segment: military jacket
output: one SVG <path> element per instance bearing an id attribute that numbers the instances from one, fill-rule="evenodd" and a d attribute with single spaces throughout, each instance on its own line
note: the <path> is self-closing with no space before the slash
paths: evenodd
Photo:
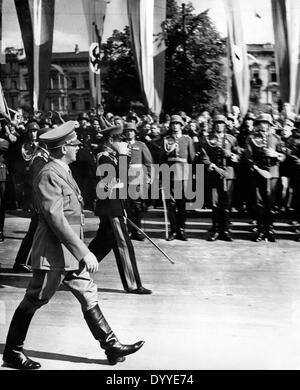
<path id="1" fill-rule="evenodd" d="M 63 271 L 77 270 L 80 262 L 89 251 L 83 241 L 83 204 L 80 191 L 76 183 L 72 177 L 61 165 L 54 161 L 50 161 L 42 169 L 35 179 L 33 184 L 35 203 L 39 216 L 39 223 L 34 238 L 32 248 L 32 269 Z"/>
<path id="2" fill-rule="evenodd" d="M 276 158 L 266 156 L 266 149 L 269 148 L 273 149 L 278 152 L 283 153 L 282 143 L 280 137 L 274 134 L 270 133 L 265 135 L 260 132 L 256 131 L 255 133 L 249 135 L 246 140 L 245 146 L 245 150 L 244 154 L 250 169 L 255 165 L 262 169 L 266 170 L 270 172 L 273 178 L 279 178 L 279 167 L 280 163 L 278 159 Z"/>
<path id="3" fill-rule="evenodd" d="M 126 184 L 120 180 L 119 173 L 119 166 L 120 156 L 113 150 L 107 146 L 103 146 L 101 151 L 97 157 L 98 162 L 97 165 L 97 176 L 99 180 L 97 186 L 101 187 L 101 191 L 107 193 L 107 197 L 104 199 L 98 199 L 96 203 L 95 215 L 99 216 L 99 217 L 103 216 L 118 217 L 124 216 L 124 199 L 118 199 L 119 190 L 123 189 Z M 105 166 L 111 166 L 111 172 L 115 172 L 116 175 L 112 178 L 111 185 L 107 185 L 106 175 L 104 169 Z M 114 191 L 115 197 L 117 199 L 111 199 L 109 196 L 109 191 Z M 122 156 L 122 159 L 126 160 L 126 165 L 128 165 L 128 156 Z"/>
<path id="4" fill-rule="evenodd" d="M 152 163 L 153 163 L 151 154 L 148 147 L 144 142 L 135 140 L 135 143 L 128 143 L 129 153 L 129 159 L 128 182 L 129 184 L 144 185 L 147 181 L 147 177 L 151 178 L 152 173 L 151 171 Z"/>
<path id="5" fill-rule="evenodd" d="M 160 156 L 160 164 L 165 163 L 170 166 L 174 167 L 174 180 L 188 180 L 189 176 L 189 166 L 193 161 L 195 157 L 195 152 L 193 142 L 190 136 L 184 135 L 178 138 L 174 134 L 169 134 L 163 138 L 163 145 Z"/>
<path id="6" fill-rule="evenodd" d="M 228 179 L 235 179 L 235 169 L 236 163 L 233 162 L 231 158 L 232 154 L 239 154 L 239 150 L 236 138 L 229 134 L 226 134 L 225 137 L 219 137 L 214 133 L 212 133 L 203 139 L 202 145 L 200 153 L 200 161 L 207 166 L 213 163 L 218 167 L 225 170 L 227 175 Z M 206 172 L 211 176 L 216 178 L 220 178 L 220 175 L 213 171 Z"/>

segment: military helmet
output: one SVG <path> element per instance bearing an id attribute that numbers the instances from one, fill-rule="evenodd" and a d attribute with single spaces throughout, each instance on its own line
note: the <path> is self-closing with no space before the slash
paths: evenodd
<path id="1" fill-rule="evenodd" d="M 258 115 L 256 119 L 255 118 L 255 123 L 257 124 L 262 122 L 266 122 L 272 126 L 273 125 L 273 121 L 271 115 L 267 113 L 263 113 L 259 115 Z"/>
<path id="2" fill-rule="evenodd" d="M 218 114 L 214 116 L 213 121 L 215 123 L 222 123 L 226 124 L 227 122 L 226 117 L 224 115 Z"/>

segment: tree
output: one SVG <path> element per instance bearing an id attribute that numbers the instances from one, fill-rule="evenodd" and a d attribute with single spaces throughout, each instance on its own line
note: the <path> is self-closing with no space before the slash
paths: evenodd
<path id="1" fill-rule="evenodd" d="M 163 24 L 163 33 L 155 39 L 163 39 L 167 47 L 166 57 L 165 92 L 163 107 L 164 111 L 170 113 L 183 110 L 189 113 L 196 114 L 203 110 L 210 110 L 221 107 L 219 96 L 226 90 L 223 63 L 225 55 L 225 44 L 208 15 L 208 10 L 199 14 L 194 14 L 194 9 L 191 3 L 183 7 L 178 6 L 176 0 L 167 0 L 167 15 L 166 20 Z M 104 79 L 105 87 L 108 92 L 106 100 L 107 106 L 113 109 L 113 105 L 118 112 L 122 106 L 127 109 L 132 101 L 143 101 L 140 89 L 132 51 L 130 47 L 130 37 L 129 30 L 127 26 L 123 32 L 115 31 L 112 36 L 103 47 L 104 52 L 103 63 L 108 69 Z"/>
<path id="2" fill-rule="evenodd" d="M 142 98 L 140 88 L 137 72 L 135 66 L 133 54 L 131 49 L 129 28 L 127 25 L 122 33 L 117 30 L 113 30 L 113 34 L 102 47 L 103 52 L 102 65 L 104 69 L 103 76 L 103 81 L 106 93 L 104 92 L 106 109 L 107 108 L 115 113 L 124 114 L 132 108 L 132 102 L 142 102 Z"/>

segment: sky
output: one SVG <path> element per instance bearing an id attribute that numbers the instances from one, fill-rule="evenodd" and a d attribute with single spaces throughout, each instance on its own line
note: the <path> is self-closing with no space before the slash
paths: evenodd
<path id="1" fill-rule="evenodd" d="M 87 28 L 81 0 L 56 0 L 53 48 L 54 52 L 73 51 L 77 43 L 80 51 L 88 50 Z M 271 13 L 271 0 L 240 0 L 244 29 L 245 39 L 246 43 L 273 43 L 274 41 Z M 12 47 L 19 48 L 23 47 L 20 30 L 15 9 L 14 0 L 3 0 L 3 10 L 2 23 L 3 27 L 2 36 L 2 51 L 7 47 Z M 107 13 L 103 40 L 107 39 L 111 34 L 114 29 L 122 30 L 127 23 L 126 4 L 126 0 L 112 0 L 107 8 Z M 199 13 L 209 8 L 209 15 L 222 36 L 226 36 L 226 21 L 223 0 L 191 0 L 196 12 Z M 187 3 L 190 1 L 179 0 L 179 5 L 183 2 Z M 260 15 L 260 18 L 255 16 L 256 13 Z"/>

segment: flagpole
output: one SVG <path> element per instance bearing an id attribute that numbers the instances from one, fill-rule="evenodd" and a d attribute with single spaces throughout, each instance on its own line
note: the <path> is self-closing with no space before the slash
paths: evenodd
<path id="1" fill-rule="evenodd" d="M 226 40 L 227 42 L 226 47 L 227 45 L 227 111 L 228 113 L 231 112 L 232 102 L 232 64 L 231 60 L 230 45 L 229 32 L 228 30 L 228 35 Z"/>

